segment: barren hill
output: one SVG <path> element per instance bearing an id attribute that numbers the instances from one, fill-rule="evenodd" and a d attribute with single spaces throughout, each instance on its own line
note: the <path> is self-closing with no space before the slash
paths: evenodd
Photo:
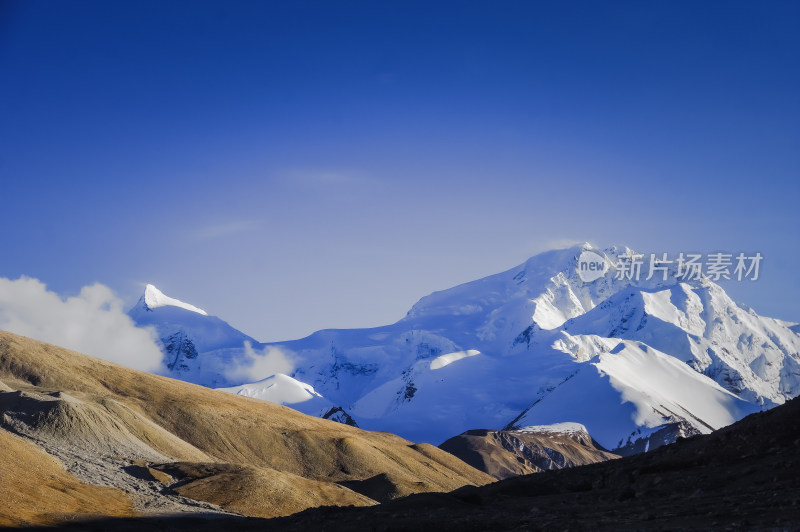
<path id="1" fill-rule="evenodd" d="M 608 452 L 597 444 L 582 425 L 570 423 L 543 427 L 533 427 L 523 430 L 511 430 L 495 431 L 483 429 L 467 431 L 444 442 L 439 447 L 463 460 L 474 467 L 499 479 L 503 479 L 515 476 L 589 464 L 617 458 L 617 455 Z"/>

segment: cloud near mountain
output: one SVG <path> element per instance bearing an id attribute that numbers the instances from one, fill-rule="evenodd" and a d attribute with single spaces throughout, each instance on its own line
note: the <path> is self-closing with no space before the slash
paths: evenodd
<path id="1" fill-rule="evenodd" d="M 293 357 L 290 351 L 274 346 L 266 346 L 260 350 L 254 349 L 250 341 L 244 341 L 245 360 L 238 361 L 225 371 L 225 375 L 228 379 L 249 382 L 260 380 L 278 374 L 290 374 L 294 369 Z"/>
<path id="2" fill-rule="evenodd" d="M 83 287 L 77 296 L 63 298 L 37 279 L 28 277 L 21 277 L 15 280 L 0 277 L 0 329 L 72 349 L 135 369 L 150 371 L 158 370 L 162 365 L 162 354 L 155 335 L 151 328 L 137 327 L 123 309 L 123 302 L 106 286 L 98 284 Z"/>

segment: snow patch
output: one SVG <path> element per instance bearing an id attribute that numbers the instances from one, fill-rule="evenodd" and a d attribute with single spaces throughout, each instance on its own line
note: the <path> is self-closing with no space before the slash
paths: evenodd
<path id="1" fill-rule="evenodd" d="M 519 429 L 515 429 L 515 432 L 533 433 L 542 434 L 589 434 L 585 426 L 579 423 L 571 422 L 563 422 L 549 425 L 538 425 L 523 427 Z"/>
<path id="2" fill-rule="evenodd" d="M 218 388 L 218 390 L 234 394 L 263 400 L 284 405 L 290 405 L 303 402 L 322 397 L 311 385 L 299 381 L 287 375 L 279 373 L 256 382 L 228 388 Z"/>
<path id="3" fill-rule="evenodd" d="M 459 351 L 442 355 L 434 359 L 430 364 L 430 370 L 437 370 L 442 368 L 459 360 L 470 357 L 475 356 L 480 354 L 480 351 L 472 349 L 474 350 Z"/>

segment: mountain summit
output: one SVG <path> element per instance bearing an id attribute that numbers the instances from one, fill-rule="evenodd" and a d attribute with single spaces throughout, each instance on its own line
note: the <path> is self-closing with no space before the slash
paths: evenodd
<path id="1" fill-rule="evenodd" d="M 207 317 L 206 311 L 194 306 L 176 299 L 167 296 L 152 284 L 147 284 L 144 293 L 141 298 L 139 304 L 150 310 L 162 307 L 169 306 L 177 307 L 197 313 Z"/>
<path id="2" fill-rule="evenodd" d="M 143 294 L 137 303 L 128 313 L 138 326 L 154 328 L 161 343 L 165 366 L 167 370 L 166 375 L 178 379 L 210 386 L 221 386 L 229 384 L 224 375 L 235 359 L 244 356 L 244 342 L 256 343 L 253 339 L 214 316 L 210 316 L 202 309 L 166 295 L 152 284 L 147 284 Z"/>
<path id="3" fill-rule="evenodd" d="M 676 265 L 643 259 L 640 278 L 617 274 L 623 257 L 634 255 L 628 247 L 599 249 L 587 244 L 542 253 L 507 271 L 428 295 L 419 300 L 402 320 L 392 325 L 368 329 L 319 331 L 301 340 L 261 345 L 231 328 L 225 349 L 207 349 L 207 331 L 187 326 L 200 320 L 220 320 L 174 307 L 161 307 L 143 316 L 165 331 L 185 330 L 198 354 L 176 377 L 209 386 L 228 387 L 231 392 L 258 396 L 254 386 L 239 386 L 225 365 L 246 365 L 254 371 L 252 382 L 272 376 L 258 373 L 260 355 L 280 350 L 295 365 L 290 377 L 316 391 L 313 401 L 292 403 L 292 408 L 317 415 L 321 396 L 363 428 L 394 432 L 413 440 L 436 443 L 471 429 L 520 430 L 528 426 L 570 422 L 582 424 L 602 446 L 620 452 L 649 449 L 682 435 L 708 432 L 734 422 L 750 412 L 772 407 L 800 394 L 800 337 L 795 324 L 764 317 L 732 301 L 721 287 L 704 275 L 682 280 Z M 588 283 L 579 271 L 579 259 L 590 252 L 601 265 L 601 275 Z M 168 328 L 158 315 L 168 310 L 175 312 Z"/>

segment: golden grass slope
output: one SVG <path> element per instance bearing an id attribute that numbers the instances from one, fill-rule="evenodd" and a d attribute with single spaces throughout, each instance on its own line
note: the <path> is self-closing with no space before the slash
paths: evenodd
<path id="1" fill-rule="evenodd" d="M 131 501 L 122 491 L 116 489 L 93 486 L 82 483 L 67 473 L 59 462 L 29 441 L 0 429 L 0 492 L 0 526 L 14 526 L 30 524 L 53 524 L 68 518 L 94 516 L 100 508 L 105 516 L 135 516 Z"/>
<path id="2" fill-rule="evenodd" d="M 370 432 L 309 416 L 275 404 L 237 396 L 133 370 L 75 352 L 0 331 L 0 379 L 14 391 L 0 391 L 0 424 L 6 429 L 56 445 L 83 449 L 95 454 L 162 462 L 177 461 L 200 464 L 220 463 L 214 474 L 205 474 L 184 485 L 183 493 L 243 514 L 264 516 L 285 515 L 317 504 L 372 504 L 371 500 L 333 483 L 363 481 L 383 474 L 396 487 L 388 498 L 424 491 L 449 491 L 464 485 L 482 485 L 494 479 L 433 446 L 416 446 L 393 434 Z M 260 490 L 264 496 L 230 497 L 226 494 L 234 475 L 245 486 Z M 7 460 L 0 455 L 0 466 Z"/>

